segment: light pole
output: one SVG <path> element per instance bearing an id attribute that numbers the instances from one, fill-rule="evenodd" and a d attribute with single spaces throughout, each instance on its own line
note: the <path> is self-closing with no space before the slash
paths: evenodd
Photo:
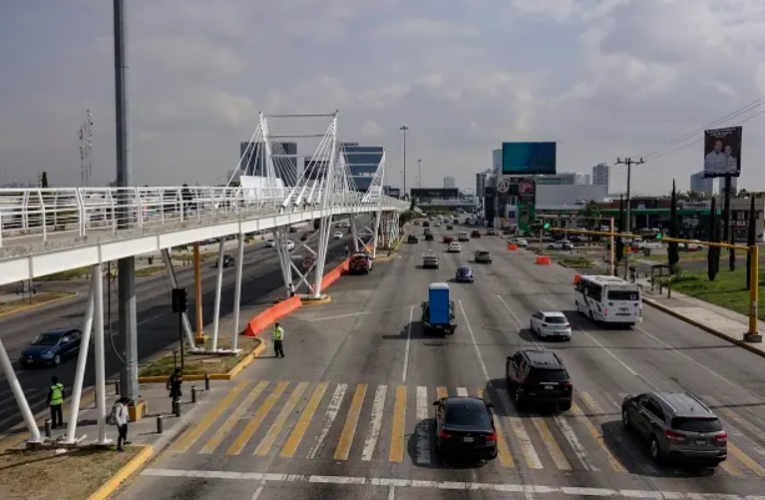
<path id="1" fill-rule="evenodd" d="M 422 160 L 420 159 L 417 160 L 418 166 L 418 187 L 421 188 L 422 188 L 422 183 L 421 164 Z"/>
<path id="2" fill-rule="evenodd" d="M 403 184 L 404 196 L 406 196 L 406 138 L 406 133 L 409 129 L 409 127 L 405 125 L 401 125 L 400 129 L 403 133 Z"/>

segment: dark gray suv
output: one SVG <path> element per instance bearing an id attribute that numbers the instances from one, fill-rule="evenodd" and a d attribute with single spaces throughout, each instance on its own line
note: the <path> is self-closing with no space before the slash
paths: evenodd
<path id="1" fill-rule="evenodd" d="M 631 395 L 626 396 L 622 404 L 622 421 L 625 428 L 635 431 L 647 440 L 652 458 L 658 461 L 665 459 L 677 459 L 691 462 L 708 467 L 715 467 L 727 459 L 727 436 L 718 417 L 697 397 L 689 393 L 673 393 L 649 392 L 635 396 Z"/>

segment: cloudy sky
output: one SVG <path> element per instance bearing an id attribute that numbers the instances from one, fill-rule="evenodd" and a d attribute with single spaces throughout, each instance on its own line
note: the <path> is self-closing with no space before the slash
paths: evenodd
<path id="1" fill-rule="evenodd" d="M 389 184 L 399 185 L 402 155 L 400 125 L 409 125 L 407 156 L 410 166 L 422 159 L 424 185 L 441 186 L 443 175 L 454 175 L 464 188 L 474 185 L 474 173 L 491 165 L 491 150 L 507 140 L 558 140 L 558 170 L 589 172 L 593 164 L 626 155 L 640 155 L 687 134 L 765 95 L 765 0 L 127 0 L 132 161 L 136 184 L 215 183 L 238 162 L 238 142 L 251 137 L 259 112 L 330 112 L 339 109 L 342 140 L 387 147 Z M 79 182 L 78 129 L 88 107 L 94 114 L 94 179 L 101 185 L 114 178 L 114 88 L 111 2 L 104 0 L 27 0 L 0 2 L 0 183 L 33 178 L 37 172 L 47 169 L 52 185 L 72 185 Z M 701 133 L 656 154 L 633 174 L 635 190 L 644 193 L 666 193 L 673 177 L 687 190 L 688 176 L 702 165 Z M 744 123 L 743 175 L 738 185 L 765 190 L 764 114 Z M 320 133 L 327 123 L 273 123 L 276 134 L 307 128 Z M 737 125 L 765 107 L 761 107 L 720 124 Z M 621 169 L 614 174 L 614 190 L 620 189 L 626 177 Z M 407 175 L 411 186 L 416 168 Z"/>

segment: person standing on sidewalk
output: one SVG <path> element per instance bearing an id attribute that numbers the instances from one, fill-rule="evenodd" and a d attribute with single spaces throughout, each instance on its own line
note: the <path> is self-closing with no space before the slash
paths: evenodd
<path id="1" fill-rule="evenodd" d="M 48 392 L 47 401 L 50 408 L 52 429 L 56 429 L 59 425 L 63 427 L 63 405 L 65 396 L 64 385 L 60 383 L 57 376 L 53 376 L 51 380 L 51 385 Z"/>
<path id="2" fill-rule="evenodd" d="M 283 344 L 284 330 L 277 321 L 273 333 L 274 350 L 275 352 L 275 357 L 279 357 L 284 358 Z"/>
<path id="3" fill-rule="evenodd" d="M 123 397 L 118 399 L 113 408 L 113 420 L 118 429 L 117 451 L 121 452 L 125 451 L 123 445 L 129 444 L 128 437 L 128 427 L 129 417 L 128 406 L 129 400 L 127 397 Z"/>
<path id="4" fill-rule="evenodd" d="M 183 378 L 181 369 L 176 369 L 174 374 L 169 378 L 166 384 L 166 389 L 170 391 L 169 395 L 172 401 L 180 400 L 182 396 L 182 392 L 181 387 L 183 382 Z"/>

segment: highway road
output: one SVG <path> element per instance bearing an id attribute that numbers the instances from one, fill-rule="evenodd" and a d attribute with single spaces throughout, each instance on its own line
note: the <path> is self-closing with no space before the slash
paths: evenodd
<path id="1" fill-rule="evenodd" d="M 87 290 L 86 285 L 78 297 L 26 313 L 18 314 L 0 321 L 0 334 L 17 371 L 21 383 L 33 411 L 43 410 L 46 406 L 45 400 L 51 376 L 56 374 L 68 389 L 73 382 L 77 359 L 70 359 L 58 367 L 24 370 L 19 369 L 17 361 L 21 352 L 36 335 L 48 329 L 70 326 L 82 329 Z M 164 274 L 136 279 L 139 360 L 145 359 L 177 343 L 178 335 L 178 316 L 171 311 L 170 288 L 170 277 Z M 282 290 L 283 281 L 275 250 L 266 247 L 263 241 L 245 247 L 242 293 L 242 329 L 250 318 L 244 316 L 247 310 L 271 303 Z M 213 259 L 204 263 L 202 268 L 203 290 L 203 315 L 206 333 L 211 334 L 217 271 Z M 22 422 L 5 377 L 0 373 L 0 433 Z M 117 288 L 115 279 L 112 289 L 112 321 L 113 337 L 106 342 L 106 362 L 107 376 L 118 374 L 121 361 L 114 352 L 118 342 Z M 225 323 L 224 319 L 232 314 L 236 267 L 224 269 L 223 292 L 221 303 L 221 324 Z M 193 265 L 176 269 L 179 286 L 189 288 L 189 308 L 192 327 L 195 323 L 193 292 L 194 282 Z M 344 257 L 344 246 L 348 240 L 331 240 L 326 267 L 331 270 Z M 91 386 L 94 382 L 93 355 L 91 349 L 85 383 Z M 309 253 L 301 246 L 297 244 L 293 255 L 297 257 Z M 293 234 L 289 237 L 297 242 L 302 232 Z M 315 236 L 307 242 L 314 249 L 316 244 Z M 221 330 L 220 335 L 230 336 L 231 332 Z M 237 253 L 229 249 L 227 253 Z"/>
<path id="2" fill-rule="evenodd" d="M 427 247 L 442 253 L 446 247 L 437 241 L 404 246 L 391 262 L 379 262 L 370 276 L 346 276 L 331 288 L 332 304 L 304 308 L 284 320 L 286 359 L 262 357 L 232 386 L 233 395 L 211 401 L 209 410 L 118 497 L 122 500 L 157 498 L 193 500 L 234 499 L 413 499 L 586 498 L 590 497 L 707 499 L 763 498 L 765 471 L 765 367 L 759 357 L 652 309 L 644 309 L 644 321 L 636 329 L 609 329 L 594 324 L 573 312 L 573 272 L 558 266 L 535 266 L 531 253 L 508 251 L 500 237 L 484 237 L 463 245 L 463 254 L 442 254 L 440 270 L 420 270 L 421 254 Z M 650 390 L 691 391 L 704 399 L 720 415 L 730 437 L 729 460 L 713 474 L 652 462 L 643 443 L 622 429 L 619 404 L 625 394 Z M 504 381 L 505 359 L 519 348 L 541 345 L 528 331 L 529 316 L 539 308 L 565 311 L 576 330 L 570 343 L 543 343 L 561 356 L 574 380 L 576 405 L 560 416 L 517 412 L 509 398 Z M 494 401 L 504 444 L 497 459 L 483 466 L 442 464 L 434 453 L 432 401 L 443 395 L 481 395 Z M 474 265 L 476 283 L 451 285 L 457 309 L 458 333 L 447 339 L 424 336 L 419 321 L 419 306 L 430 282 L 451 280 L 459 264 L 469 261 L 477 248 L 489 249 L 495 257 L 493 265 Z"/>

